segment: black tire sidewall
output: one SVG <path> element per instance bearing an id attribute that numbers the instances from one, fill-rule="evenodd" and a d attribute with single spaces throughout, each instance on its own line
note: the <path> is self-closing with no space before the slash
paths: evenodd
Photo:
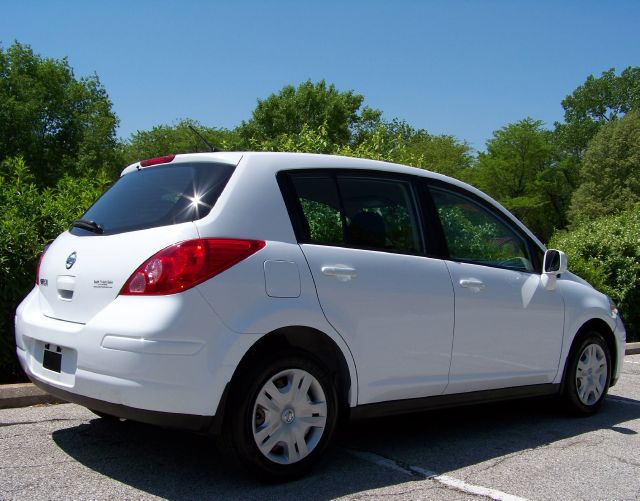
<path id="1" fill-rule="evenodd" d="M 235 388 L 238 393 L 233 398 L 232 411 L 227 429 L 239 460 L 254 474 L 263 480 L 273 482 L 292 480 L 301 476 L 309 470 L 319 459 L 331 440 L 338 418 L 338 404 L 337 393 L 329 375 L 319 363 L 307 356 L 292 352 L 260 365 L 247 372 Z M 278 373 L 289 369 L 301 369 L 311 374 L 320 384 L 325 394 L 327 406 L 327 419 L 322 438 L 311 453 L 303 459 L 293 464 L 283 465 L 273 462 L 266 458 L 258 448 L 253 435 L 253 409 L 260 390 L 268 379 Z"/>
<path id="2" fill-rule="evenodd" d="M 590 331 L 576 340 L 569 356 L 569 361 L 565 378 L 565 401 L 571 411 L 580 415 L 590 415 L 596 412 L 602 405 L 606 396 L 611 380 L 611 356 L 607 342 L 599 332 L 595 331 Z M 593 405 L 586 405 L 580 399 L 577 392 L 576 377 L 577 368 L 580 357 L 586 347 L 592 344 L 596 344 L 601 347 L 605 355 L 607 366 L 607 376 L 604 390 L 598 400 Z"/>

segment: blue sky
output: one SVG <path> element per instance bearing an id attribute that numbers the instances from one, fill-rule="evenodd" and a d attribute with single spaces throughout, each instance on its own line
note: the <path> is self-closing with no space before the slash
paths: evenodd
<path id="1" fill-rule="evenodd" d="M 120 119 L 119 136 L 126 138 L 133 132 L 191 117 L 208 126 L 233 127 L 249 117 L 257 101 L 289 84 L 325 79 L 342 90 L 353 90 L 365 96 L 365 104 L 383 110 L 386 118 L 399 118 L 432 133 L 453 135 L 480 150 L 495 129 L 528 116 L 545 121 L 549 127 L 562 118 L 561 100 L 592 73 L 598 75 L 606 69 L 640 65 L 640 1 L 402 1 L 231 1 L 72 1 L 2 0 L 0 11 L 0 42 L 5 48 L 15 40 L 30 44 L 36 53 L 53 58 L 68 57 L 77 77 L 97 73 L 106 89 Z"/>

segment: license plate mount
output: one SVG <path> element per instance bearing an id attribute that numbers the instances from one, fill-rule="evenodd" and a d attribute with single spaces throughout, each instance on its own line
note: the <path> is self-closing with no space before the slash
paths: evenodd
<path id="1" fill-rule="evenodd" d="M 61 373 L 62 357 L 62 348 L 54 345 L 49 344 L 45 344 L 44 348 L 43 359 L 43 364 L 42 364 L 44 368 L 57 373 Z"/>

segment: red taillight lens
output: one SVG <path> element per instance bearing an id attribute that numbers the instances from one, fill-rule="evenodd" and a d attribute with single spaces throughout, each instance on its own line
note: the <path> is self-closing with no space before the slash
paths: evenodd
<path id="1" fill-rule="evenodd" d="M 266 246 L 264 241 L 232 239 L 196 239 L 179 243 L 166 248 L 146 260 L 127 280 L 120 292 L 123 295 L 164 295 L 177 293 L 190 288 L 224 271 Z"/>
<path id="2" fill-rule="evenodd" d="M 159 164 L 169 163 L 173 161 L 176 155 L 172 154 L 173 155 L 168 155 L 144 160 L 140 161 L 140 167 L 147 167 Z"/>

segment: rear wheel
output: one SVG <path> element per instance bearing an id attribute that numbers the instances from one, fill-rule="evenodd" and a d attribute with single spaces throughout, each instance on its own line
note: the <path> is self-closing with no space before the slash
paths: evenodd
<path id="1" fill-rule="evenodd" d="M 565 399 L 571 410 L 582 415 L 589 415 L 594 413 L 599 409 L 603 402 L 609 387 L 611 374 L 611 358 L 607 343 L 599 332 L 592 331 L 582 338 L 571 352 L 565 382 Z"/>
<path id="2" fill-rule="evenodd" d="M 265 364 L 246 375 L 236 386 L 228 419 L 227 434 L 232 446 L 241 462 L 253 473 L 268 481 L 285 481 L 299 477 L 314 465 L 327 447 L 335 428 L 338 410 L 336 391 L 324 369 L 311 359 L 298 355 L 291 355 Z"/>

